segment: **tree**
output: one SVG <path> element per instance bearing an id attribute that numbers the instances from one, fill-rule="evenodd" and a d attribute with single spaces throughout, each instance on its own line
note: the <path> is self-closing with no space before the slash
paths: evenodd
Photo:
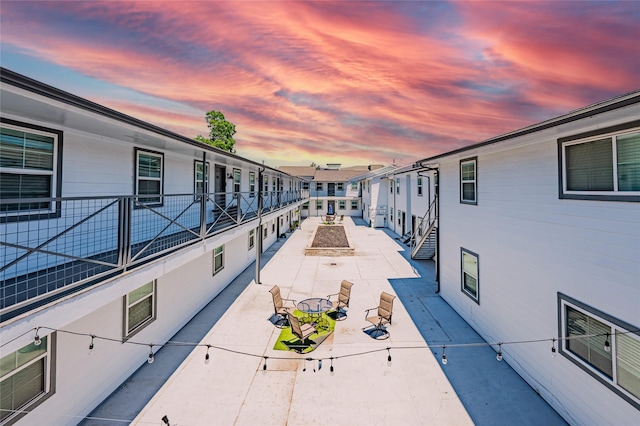
<path id="1" fill-rule="evenodd" d="M 196 136 L 195 140 L 202 142 L 232 153 L 236 152 L 234 147 L 235 143 L 233 136 L 236 132 L 235 124 L 232 123 L 226 120 L 222 112 L 213 110 L 206 113 L 205 118 L 209 131 L 209 138 L 206 138 L 201 135 Z"/>

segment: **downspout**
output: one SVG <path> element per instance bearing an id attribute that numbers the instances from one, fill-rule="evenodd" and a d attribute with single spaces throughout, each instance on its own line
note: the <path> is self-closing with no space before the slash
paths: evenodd
<path id="1" fill-rule="evenodd" d="M 263 173 L 266 167 L 262 167 L 258 173 L 258 218 L 258 233 L 254 233 L 254 238 L 256 238 L 256 259 L 255 263 L 256 265 L 255 280 L 256 284 L 261 284 L 260 277 L 261 262 L 262 244 L 263 240 L 262 239 L 262 221 L 263 199 L 263 182 L 264 178 Z"/>

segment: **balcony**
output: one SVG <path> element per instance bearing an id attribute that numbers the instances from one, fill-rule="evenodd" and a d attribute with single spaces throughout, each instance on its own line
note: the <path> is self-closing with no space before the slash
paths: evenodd
<path id="1" fill-rule="evenodd" d="M 256 219 L 264 214 L 281 210 L 308 197 L 307 190 L 260 193 L 252 192 L 142 196 L 77 197 L 19 200 L 1 200 L 0 211 L 5 211 L 7 206 L 20 207 L 15 215 L 2 217 L 2 240 L 0 244 L 0 322 L 36 307 L 77 291 L 190 245 L 197 243 Z M 52 207 L 43 215 L 42 206 Z"/>

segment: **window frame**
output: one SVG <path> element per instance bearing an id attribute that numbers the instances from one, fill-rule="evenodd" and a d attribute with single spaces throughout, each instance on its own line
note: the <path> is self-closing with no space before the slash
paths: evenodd
<path id="1" fill-rule="evenodd" d="M 157 280 L 153 280 L 137 287 L 123 296 L 123 342 L 129 339 L 145 328 L 155 320 L 157 316 Z M 129 309 L 147 299 L 151 297 L 151 306 L 152 312 L 150 316 L 138 324 L 134 328 L 130 329 Z M 151 293 L 129 304 L 129 298 L 133 292 L 149 284 L 153 285 Z"/>
<path id="2" fill-rule="evenodd" d="M 269 175 L 263 175 L 263 190 L 265 194 L 268 194 L 269 192 Z"/>
<path id="3" fill-rule="evenodd" d="M 336 185 L 336 191 L 344 191 L 344 183 L 342 182 L 337 182 Z"/>
<path id="4" fill-rule="evenodd" d="M 461 281 L 461 292 L 467 296 L 472 300 L 479 305 L 480 303 L 480 290 L 479 267 L 479 255 L 476 253 L 462 247 L 461 247 L 460 251 Z M 475 294 L 471 293 L 470 291 L 465 288 L 465 274 L 467 274 L 464 267 L 464 256 L 467 255 L 475 258 L 476 262 L 476 276 L 474 277 L 470 274 L 476 281 L 476 285 Z"/>
<path id="5" fill-rule="evenodd" d="M 310 188 L 309 182 L 307 181 L 302 181 L 302 186 L 300 187 L 304 190 L 309 190 Z"/>
<path id="6" fill-rule="evenodd" d="M 225 245 L 223 244 L 213 249 L 212 254 L 212 276 L 214 276 L 221 272 L 225 267 L 225 254 L 224 256 L 225 249 Z M 216 269 L 216 260 L 217 256 L 221 258 L 220 267 Z"/>
<path id="7" fill-rule="evenodd" d="M 254 198 L 256 195 L 256 176 L 255 172 L 251 171 L 249 173 L 249 197 Z"/>
<path id="8" fill-rule="evenodd" d="M 359 209 L 359 205 L 358 200 L 351 200 L 351 210 L 357 210 Z"/>
<path id="9" fill-rule="evenodd" d="M 617 151 L 617 137 L 640 133 L 640 119 L 636 121 L 561 138 L 557 139 L 558 151 L 558 187 L 560 199 L 571 199 L 609 201 L 640 202 L 640 191 L 622 191 L 618 190 Z M 571 190 L 567 189 L 567 181 L 568 175 L 566 161 L 567 157 L 566 152 L 566 148 L 570 146 L 593 142 L 607 138 L 611 139 L 613 178 L 613 191 L 605 191 L 593 190 L 589 191 L 579 190 Z"/>
<path id="10" fill-rule="evenodd" d="M 241 188 L 242 174 L 240 169 L 234 168 L 233 169 L 232 173 L 233 181 L 233 192 L 235 193 L 239 193 L 241 192 Z"/>
<path id="11" fill-rule="evenodd" d="M 44 360 L 43 365 L 44 372 L 43 377 L 44 381 L 41 392 L 35 395 L 22 405 L 14 408 L 15 412 L 7 415 L 4 419 L 0 420 L 0 423 L 5 426 L 14 424 L 57 392 L 56 391 L 56 363 L 57 341 L 57 333 L 53 331 L 50 335 L 40 337 L 44 343 L 45 338 L 47 347 L 45 352 L 6 373 L 0 380 L 0 384 L 3 379 L 7 379 L 24 370 L 42 360 Z M 23 347 L 9 354 L 5 354 L 3 358 L 9 355 L 12 355 L 25 350 L 34 343 L 29 343 Z"/>
<path id="12" fill-rule="evenodd" d="M 322 200 L 316 200 L 316 210 L 323 210 L 324 206 L 324 201 Z"/>
<path id="13" fill-rule="evenodd" d="M 396 194 L 400 194 L 400 179 L 398 176 L 395 180 L 396 188 Z"/>
<path id="14" fill-rule="evenodd" d="M 52 137 L 54 141 L 52 164 L 52 169 L 51 173 L 47 172 L 46 175 L 51 175 L 50 194 L 49 198 L 56 198 L 60 197 L 62 188 L 63 144 L 63 132 L 58 130 L 0 117 L 0 127 L 4 127 L 11 130 L 43 136 Z M 39 220 L 57 218 L 61 216 L 61 201 L 51 201 L 48 208 L 34 210 L 28 209 L 23 211 L 15 210 L 4 212 L 0 212 L 0 223 L 33 220 Z M 23 175 L 27 174 L 32 175 L 45 175 L 43 170 L 24 169 L 9 167 L 0 167 L 0 172 L 7 173 Z M 13 171 L 19 171 L 15 173 Z"/>
<path id="15" fill-rule="evenodd" d="M 136 197 L 136 208 L 140 208 L 140 204 L 149 207 L 159 207 L 163 206 L 164 178 L 164 153 L 135 147 L 134 150 L 134 194 Z M 140 154 L 160 158 L 160 178 L 151 178 L 145 177 L 143 179 L 139 176 Z M 141 180 L 157 181 L 160 183 L 159 188 L 159 194 L 139 194 L 140 184 Z M 157 201 L 141 201 L 140 198 L 157 198 Z"/>
<path id="16" fill-rule="evenodd" d="M 317 192 L 323 191 L 323 182 L 316 182 L 315 185 L 316 188 L 315 188 Z"/>
<path id="17" fill-rule="evenodd" d="M 622 331 L 627 336 L 640 342 L 640 327 L 632 325 L 558 291 L 557 296 L 558 322 L 558 352 L 563 356 L 637 409 L 640 409 L 640 396 L 635 396 L 617 383 L 617 338 L 616 331 Z M 611 332 L 609 336 L 612 370 L 611 377 L 586 360 L 567 348 L 567 307 L 575 310 L 590 317 L 599 322 L 609 326 Z"/>
<path id="18" fill-rule="evenodd" d="M 422 176 L 417 176 L 417 196 L 423 196 L 423 183 Z"/>
<path id="19" fill-rule="evenodd" d="M 472 157 L 459 160 L 459 188 L 460 194 L 459 198 L 461 204 L 478 205 L 478 161 L 477 157 Z M 464 180 L 463 175 L 463 165 L 469 163 L 474 163 L 474 175 L 472 180 Z M 466 184 L 473 183 L 473 192 L 474 196 L 472 200 L 464 198 L 464 186 L 465 182 Z"/>
<path id="20" fill-rule="evenodd" d="M 203 193 L 207 194 L 209 192 L 209 188 L 210 178 L 209 180 L 210 163 L 207 161 L 205 164 L 203 172 L 203 179 L 201 180 L 198 179 L 198 166 L 202 167 L 203 161 L 201 160 L 194 160 L 194 194 L 199 194 L 198 189 L 198 184 L 201 183 L 203 188 Z"/>
<path id="21" fill-rule="evenodd" d="M 338 200 L 338 210 L 346 210 L 346 200 Z"/>
<path id="22" fill-rule="evenodd" d="M 351 184 L 351 191 L 358 191 L 358 182 L 356 181 L 352 181 Z"/>
<path id="23" fill-rule="evenodd" d="M 248 233 L 248 250 L 252 250 L 255 246 L 255 229 L 250 229 Z"/>

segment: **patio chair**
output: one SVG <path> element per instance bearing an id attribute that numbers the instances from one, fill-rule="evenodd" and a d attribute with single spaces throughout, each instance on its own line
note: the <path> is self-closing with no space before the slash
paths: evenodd
<path id="1" fill-rule="evenodd" d="M 335 218 L 335 216 L 333 215 L 329 215 L 327 214 L 325 218 L 325 222 L 329 224 L 334 224 Z"/>
<path id="2" fill-rule="evenodd" d="M 344 217 L 344 215 L 340 215 L 339 222 L 339 223 L 343 223 Z"/>
<path id="3" fill-rule="evenodd" d="M 296 301 L 292 299 L 282 299 L 280 290 L 278 285 L 274 285 L 272 289 L 269 290 L 272 295 L 275 313 L 274 318 L 273 324 L 280 328 L 290 325 L 288 319 L 291 313 L 295 308 Z M 292 302 L 294 306 L 292 307 L 285 306 L 285 301 Z"/>
<path id="4" fill-rule="evenodd" d="M 313 334 L 317 332 L 316 328 L 311 324 L 301 324 L 298 318 L 294 315 L 290 315 L 289 320 L 291 327 L 292 334 L 297 337 L 297 341 L 289 342 L 288 346 L 298 352 L 301 352 L 312 344 L 314 343 L 307 338 Z"/>
<path id="5" fill-rule="evenodd" d="M 344 280 L 342 280 L 340 289 L 340 293 L 331 294 L 327 296 L 327 299 L 331 300 L 331 296 L 338 296 L 337 300 L 332 300 L 333 308 L 332 317 L 337 321 L 343 320 L 347 318 L 347 311 L 343 308 L 349 307 L 350 296 L 351 288 L 354 283 Z"/>
<path id="6" fill-rule="evenodd" d="M 387 324 L 391 324 L 392 316 L 393 300 L 397 297 L 382 291 L 380 298 L 379 306 L 372 308 L 366 310 L 365 317 L 366 321 L 370 322 L 372 325 L 363 328 L 363 331 L 373 338 L 375 339 L 382 340 L 389 337 L 389 333 L 385 326 Z M 369 312 L 377 309 L 377 314 L 375 315 L 369 316 Z"/>

